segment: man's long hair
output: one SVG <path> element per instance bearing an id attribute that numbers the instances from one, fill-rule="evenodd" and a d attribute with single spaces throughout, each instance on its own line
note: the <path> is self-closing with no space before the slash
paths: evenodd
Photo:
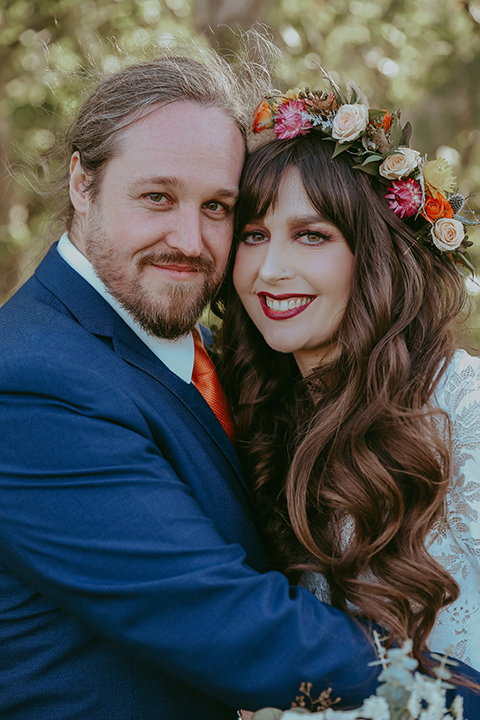
<path id="1" fill-rule="evenodd" d="M 352 167 L 354 160 L 346 153 L 332 160 L 333 145 L 314 133 L 298 139 L 273 142 L 255 151 L 248 159 L 242 181 L 238 218 L 238 230 L 276 205 L 279 183 L 286 168 L 296 166 L 311 204 L 320 215 L 340 229 L 355 256 L 351 295 L 336 337 L 337 357 L 302 379 L 292 355 L 279 353 L 269 348 L 243 308 L 233 288 L 231 265 L 216 307 L 223 316 L 221 378 L 238 419 L 237 443 L 256 502 L 259 526 L 277 566 L 295 582 L 304 569 L 322 573 L 329 582 L 333 606 L 373 619 L 390 630 L 392 640 L 413 639 L 415 655 L 425 669 L 423 651 L 439 610 L 458 596 L 459 588 L 447 571 L 427 553 L 426 538 L 440 519 L 450 474 L 450 428 L 448 415 L 430 405 L 433 393 L 455 350 L 453 327 L 466 299 L 463 281 L 452 263 L 418 238 L 415 230 L 396 217 L 384 201 L 385 186 Z"/>
<path id="2" fill-rule="evenodd" d="M 280 52 L 272 43 L 266 30 L 259 26 L 239 34 L 238 51 L 227 58 L 194 40 L 179 42 L 175 53 L 168 49 L 160 50 L 155 58 L 126 66 L 116 72 L 108 74 L 96 74 L 92 79 L 93 89 L 78 110 L 75 118 L 56 147 L 37 160 L 43 174 L 43 181 L 37 184 L 38 192 L 57 207 L 52 214 L 51 228 L 60 222 L 67 231 L 71 230 L 75 212 L 68 193 L 70 159 L 73 152 L 78 151 L 82 167 L 88 175 L 87 191 L 93 201 L 98 195 L 106 163 L 121 151 L 122 131 L 161 107 L 174 102 L 191 101 L 206 107 L 217 107 L 233 120 L 246 138 L 255 108 L 271 87 L 271 72 Z"/>

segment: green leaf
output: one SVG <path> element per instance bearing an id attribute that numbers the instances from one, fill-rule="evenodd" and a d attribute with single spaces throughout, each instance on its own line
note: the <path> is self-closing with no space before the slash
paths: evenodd
<path id="1" fill-rule="evenodd" d="M 392 147 L 388 152 L 383 155 L 383 158 L 387 158 L 387 157 L 398 153 L 399 151 L 398 147 Z M 402 152 L 401 150 L 400 152 Z"/>
<path id="2" fill-rule="evenodd" d="M 403 133 L 398 116 L 396 114 L 392 119 L 390 130 L 390 143 L 394 148 L 402 145 Z"/>
<path id="3" fill-rule="evenodd" d="M 382 116 L 385 115 L 386 110 L 374 109 L 369 109 L 369 119 L 372 120 Z"/>
<path id="4" fill-rule="evenodd" d="M 362 167 L 370 163 L 375 162 L 381 161 L 384 159 L 384 155 L 374 154 L 367 157 L 367 159 L 362 163 Z"/>
<path id="5" fill-rule="evenodd" d="M 357 165 L 352 167 L 354 168 L 352 169 L 358 169 L 365 173 L 370 175 L 372 176 L 379 177 L 378 168 L 378 166 L 368 165 L 367 166 L 363 165 Z"/>
<path id="6" fill-rule="evenodd" d="M 332 158 L 336 157 L 342 153 L 343 152 L 347 150 L 354 144 L 353 142 L 345 143 L 340 143 L 337 141 L 334 153 L 333 152 Z"/>

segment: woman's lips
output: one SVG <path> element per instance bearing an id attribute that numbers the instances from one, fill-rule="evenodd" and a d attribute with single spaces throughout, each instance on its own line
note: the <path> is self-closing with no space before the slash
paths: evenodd
<path id="1" fill-rule="evenodd" d="M 303 312 L 313 301 L 317 295 L 304 295 L 290 294 L 274 295 L 264 292 L 259 292 L 257 295 L 259 299 L 261 307 L 264 313 L 268 318 L 277 320 L 288 319 L 293 317 Z"/>

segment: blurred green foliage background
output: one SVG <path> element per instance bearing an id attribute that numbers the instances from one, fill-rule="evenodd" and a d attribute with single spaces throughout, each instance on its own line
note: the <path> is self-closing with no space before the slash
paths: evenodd
<path id="1" fill-rule="evenodd" d="M 180 35 L 196 37 L 225 53 L 235 50 L 238 38 L 232 30 L 249 28 L 253 22 L 267 23 L 284 56 L 277 69 L 278 85 L 282 90 L 297 85 L 319 86 L 319 64 L 326 68 L 344 86 L 349 78 L 357 82 L 375 107 L 403 108 L 402 120 L 413 122 L 412 146 L 431 158 L 442 155 L 459 171 L 461 193 L 474 196 L 469 205 L 478 212 L 480 203 L 480 0 L 465 3 L 458 0 L 227 0 L 23 0 L 4 0 L 0 15 L 0 134 L 2 170 L 0 181 L 0 301 L 4 300 L 32 270 L 45 234 L 49 210 L 34 187 L 43 180 L 41 172 L 33 183 L 16 170 L 33 157 L 51 148 L 88 89 L 92 68 L 115 69 L 127 54 L 132 61 L 154 55 L 159 44 L 174 44 Z M 470 319 L 477 346 L 480 342 L 480 287 L 470 282 L 475 307 Z M 470 237 L 480 249 L 480 231 L 471 231 Z M 472 253 L 478 267 L 480 250 Z"/>

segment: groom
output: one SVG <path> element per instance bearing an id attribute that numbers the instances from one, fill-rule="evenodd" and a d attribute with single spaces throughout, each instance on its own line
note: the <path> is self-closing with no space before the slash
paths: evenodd
<path id="1" fill-rule="evenodd" d="M 51 249 L 33 276 L 0 311 L 0 399 L 2 410 L 0 493 L 0 717 L 16 720 L 233 720 L 238 707 L 289 706 L 302 681 L 313 681 L 318 692 L 330 686 L 346 705 L 358 703 L 375 689 L 376 670 L 367 666 L 376 656 L 367 636 L 355 622 L 302 589 L 291 589 L 282 575 L 268 571 L 268 561 L 253 527 L 250 501 L 228 433 L 231 429 L 224 407 L 220 422 L 200 391 L 198 364 L 208 365 L 196 321 L 222 277 L 232 237 L 234 208 L 244 155 L 244 128 L 235 85 L 227 70 L 184 59 L 165 59 L 121 71 L 101 83 L 80 111 L 72 136 L 68 203 L 64 210 L 67 231 Z M 217 412 L 222 399 L 208 398 Z"/>

